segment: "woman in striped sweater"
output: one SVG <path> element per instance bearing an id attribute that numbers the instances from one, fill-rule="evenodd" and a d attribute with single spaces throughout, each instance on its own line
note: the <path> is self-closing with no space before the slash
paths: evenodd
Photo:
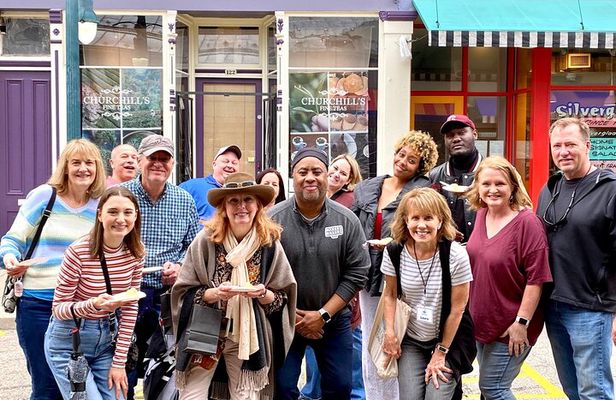
<path id="1" fill-rule="evenodd" d="M 85 139 L 77 139 L 69 142 L 60 155 L 56 168 L 47 183 L 34 188 L 27 196 L 9 230 L 0 241 L 1 267 L 6 268 L 7 276 L 23 278 L 23 294 L 17 304 L 16 317 L 16 329 L 20 345 L 23 351 L 31 378 L 32 393 L 30 400 L 56 400 L 60 394 L 52 373 L 46 362 L 40 358 L 44 351 L 44 336 L 50 320 L 52 304 L 57 277 L 63 258 L 64 251 L 72 242 L 86 234 L 91 230 L 95 220 L 97 203 L 105 188 L 105 173 L 100 153 L 96 145 Z M 57 195 L 29 263 L 22 262 L 34 240 L 35 234 L 54 191 Z"/>
<path id="2" fill-rule="evenodd" d="M 121 399 L 127 396 L 127 380 L 125 365 L 137 314 L 138 304 L 137 297 L 120 300 L 117 295 L 130 289 L 139 290 L 140 286 L 145 251 L 140 239 L 140 220 L 137 200 L 129 190 L 123 187 L 111 187 L 102 194 L 97 210 L 97 220 L 91 233 L 70 245 L 67 250 L 59 274 L 53 302 L 53 316 L 45 337 L 45 355 L 64 399 L 69 399 L 71 389 L 66 370 L 72 349 L 71 331 L 75 326 L 74 317 L 80 325 L 81 347 L 91 369 L 86 382 L 86 395 L 88 399 Z M 118 308 L 121 312 L 119 327 L 115 327 L 113 318 Z M 108 294 L 107 279 L 114 297 Z M 108 270 L 106 279 L 104 269 Z"/>

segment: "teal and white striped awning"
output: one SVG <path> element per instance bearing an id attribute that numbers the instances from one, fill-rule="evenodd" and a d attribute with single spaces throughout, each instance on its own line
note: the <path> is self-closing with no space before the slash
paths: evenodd
<path id="1" fill-rule="evenodd" d="M 538 47 L 561 48 L 600 48 L 611 49 L 616 47 L 616 1 L 610 0 L 457 0 L 413 0 L 415 8 L 429 32 L 428 42 L 430 46 L 477 47 L 518 47 L 531 48 Z"/>

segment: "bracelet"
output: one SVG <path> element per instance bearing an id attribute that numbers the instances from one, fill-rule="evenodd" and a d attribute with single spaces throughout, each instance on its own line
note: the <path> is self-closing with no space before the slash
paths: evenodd
<path id="1" fill-rule="evenodd" d="M 440 343 L 437 343 L 436 348 L 436 350 L 444 354 L 447 354 L 449 352 L 449 348 L 445 346 Z"/>

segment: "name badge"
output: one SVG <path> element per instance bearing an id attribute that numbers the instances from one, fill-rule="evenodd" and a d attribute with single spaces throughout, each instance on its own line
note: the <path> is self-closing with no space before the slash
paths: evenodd
<path id="1" fill-rule="evenodd" d="M 341 225 L 335 225 L 337 226 L 333 226 L 325 227 L 325 236 L 329 238 L 336 239 L 340 236 L 343 235 L 343 226 Z"/>
<path id="2" fill-rule="evenodd" d="M 431 324 L 433 323 L 433 309 L 422 306 L 418 306 L 417 309 L 417 320 L 423 322 Z"/>

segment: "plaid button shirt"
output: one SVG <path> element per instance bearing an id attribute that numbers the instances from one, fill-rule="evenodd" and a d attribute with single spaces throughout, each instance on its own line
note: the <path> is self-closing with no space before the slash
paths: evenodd
<path id="1" fill-rule="evenodd" d="M 153 203 L 142 185 L 139 176 L 134 179 L 121 184 L 136 195 L 139 204 L 141 217 L 141 237 L 146 249 L 146 254 L 144 267 L 162 266 L 166 261 L 181 263 L 184 259 L 187 248 L 201 228 L 198 222 L 198 216 L 194 201 L 187 191 L 167 182 L 164 190 L 157 202 Z M 162 287 L 162 271 L 153 273 L 143 274 L 142 287 L 158 289 Z"/>

